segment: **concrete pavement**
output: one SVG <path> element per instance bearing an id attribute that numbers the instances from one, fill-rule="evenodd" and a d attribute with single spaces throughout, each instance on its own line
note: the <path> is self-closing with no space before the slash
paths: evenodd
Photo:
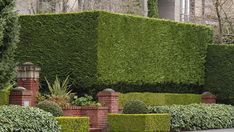
<path id="1" fill-rule="evenodd" d="M 234 129 L 210 129 L 212 130 L 208 130 L 196 131 L 185 131 L 188 132 L 234 132 Z"/>

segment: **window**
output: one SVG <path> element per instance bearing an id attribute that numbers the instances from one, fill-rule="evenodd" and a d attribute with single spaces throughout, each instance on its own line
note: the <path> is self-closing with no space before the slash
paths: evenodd
<path id="1" fill-rule="evenodd" d="M 56 0 L 37 0 L 37 12 L 40 13 L 46 13 L 55 12 L 56 10 Z"/>
<path id="2" fill-rule="evenodd" d="M 181 2 L 180 7 L 181 11 L 179 12 L 181 12 L 180 19 L 182 21 L 190 21 L 195 14 L 195 0 L 180 0 L 180 4 Z"/>

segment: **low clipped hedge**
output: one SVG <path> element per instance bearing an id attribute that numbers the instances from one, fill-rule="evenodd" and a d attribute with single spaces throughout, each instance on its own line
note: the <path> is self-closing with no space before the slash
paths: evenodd
<path id="1" fill-rule="evenodd" d="M 147 105 L 155 106 L 160 105 L 169 105 L 178 104 L 185 105 L 195 103 L 201 103 L 201 95 L 199 94 L 183 94 L 165 93 L 152 93 L 146 92 L 142 93 L 138 92 L 133 92 L 131 93 L 121 94 L 119 98 L 119 104 L 120 106 L 124 106 L 125 103 L 130 100 L 138 100 L 142 101 Z"/>
<path id="2" fill-rule="evenodd" d="M 234 107 L 230 105 L 214 104 L 192 104 L 190 105 L 179 105 L 165 106 L 161 106 L 149 107 L 149 111 L 152 113 L 170 113 L 172 117 L 171 122 L 171 130 L 174 131 L 182 131 L 199 130 L 214 129 L 229 128 L 233 128 L 234 126 Z"/>
<path id="3" fill-rule="evenodd" d="M 205 90 L 209 91 L 216 95 L 219 102 L 223 103 L 234 104 L 234 55 L 234 44 L 230 44 L 226 45 L 209 45 L 208 47 L 208 51 L 206 60 L 205 81 Z"/>
<path id="4" fill-rule="evenodd" d="M 24 107 L 12 105 L 8 106 L 1 106 L 0 109 L 0 116 L 1 118 L 5 118 L 11 122 L 13 127 L 13 131 L 16 132 L 59 132 L 60 130 L 60 128 L 57 122 L 51 113 L 43 111 L 38 108 L 28 107 Z"/>
<path id="5" fill-rule="evenodd" d="M 56 121 L 57 120 L 59 125 L 61 125 L 61 131 L 64 132 L 88 132 L 89 130 L 89 118 L 87 117 L 56 117 Z"/>
<path id="6" fill-rule="evenodd" d="M 109 87 L 121 92 L 138 91 L 142 90 L 149 91 L 154 91 L 185 92 L 192 86 L 197 85 L 192 92 L 201 90 L 198 88 L 204 84 L 204 67 L 207 45 L 212 41 L 212 29 L 206 26 L 182 23 L 166 20 L 154 19 L 142 17 L 111 13 L 100 11 L 89 12 L 62 14 L 30 15 L 20 16 L 19 21 L 21 25 L 20 38 L 20 43 L 17 50 L 16 57 L 17 62 L 22 63 L 30 61 L 42 68 L 41 77 L 42 75 L 42 82 L 45 75 L 50 82 L 57 75 L 62 79 L 70 74 L 70 81 L 78 88 L 83 88 L 88 91 L 95 92 L 99 91 L 104 88 Z"/>
<path id="7" fill-rule="evenodd" d="M 108 127 L 109 132 L 154 132 L 159 131 L 166 132 L 170 131 L 170 120 L 171 118 L 169 114 L 109 114 L 108 117 L 108 123 L 109 129 Z"/>
<path id="8" fill-rule="evenodd" d="M 8 91 L 0 90 L 0 106 L 3 105 L 8 105 L 9 103 L 9 99 L 10 91 Z"/>

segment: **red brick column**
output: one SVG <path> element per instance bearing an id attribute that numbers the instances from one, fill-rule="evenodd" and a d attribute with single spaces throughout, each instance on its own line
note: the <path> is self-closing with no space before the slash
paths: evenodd
<path id="1" fill-rule="evenodd" d="M 36 80 L 29 78 L 25 79 L 26 80 L 22 79 L 17 79 L 17 83 L 18 81 L 17 85 L 21 87 L 23 87 L 30 91 L 31 91 L 32 95 L 32 106 L 35 106 L 36 104 L 36 97 L 38 96 L 39 92 L 39 80 Z"/>
<path id="2" fill-rule="evenodd" d="M 35 65 L 34 64 L 30 62 L 27 62 L 19 66 L 18 67 L 17 72 L 18 70 L 17 77 L 17 84 L 19 87 L 23 87 L 27 90 L 31 91 L 32 95 L 31 106 L 35 106 L 36 104 L 36 97 L 38 96 L 39 90 L 39 76 L 40 68 Z"/>
<path id="3" fill-rule="evenodd" d="M 98 98 L 98 101 L 103 105 L 101 106 L 108 107 L 108 112 L 111 113 L 119 113 L 118 98 L 119 100 L 119 93 L 114 91 L 115 90 L 110 89 L 106 89 L 102 91 L 97 94 Z"/>
<path id="4" fill-rule="evenodd" d="M 9 103 L 15 105 L 27 106 L 31 106 L 32 104 L 32 91 L 28 90 L 12 90 L 9 97 Z"/>
<path id="5" fill-rule="evenodd" d="M 209 92 L 206 92 L 202 93 L 202 103 L 210 104 L 215 103 L 216 103 L 216 96 Z"/>
<path id="6" fill-rule="evenodd" d="M 81 111 L 80 115 L 83 116 L 88 116 L 90 120 L 90 124 L 91 128 L 99 128 L 103 129 L 103 132 L 107 127 L 107 120 L 108 108 L 106 107 L 101 107 L 93 106 L 95 107 L 89 106 L 82 106 L 81 109 Z"/>

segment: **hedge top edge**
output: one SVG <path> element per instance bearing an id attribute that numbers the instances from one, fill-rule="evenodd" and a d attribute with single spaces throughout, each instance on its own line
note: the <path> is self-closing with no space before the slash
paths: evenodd
<path id="1" fill-rule="evenodd" d="M 213 27 L 208 25 L 197 24 L 186 22 L 188 23 L 183 22 L 179 22 L 167 19 L 157 18 L 153 18 L 147 17 L 136 15 L 129 14 L 117 13 L 109 12 L 101 10 L 96 10 L 94 11 L 89 11 L 77 12 L 61 13 L 52 13 L 38 14 L 30 15 L 32 14 L 23 15 L 19 15 L 19 17 L 23 17 L 28 16 L 32 17 L 43 16 L 52 16 L 69 15 L 76 15 L 88 13 L 99 14 L 99 15 L 104 14 L 108 14 L 119 15 L 129 17 L 139 18 L 143 19 L 154 20 L 168 22 L 170 22 L 178 24 L 187 25 L 191 25 L 199 27 L 211 28 L 209 29 L 213 30 Z"/>

